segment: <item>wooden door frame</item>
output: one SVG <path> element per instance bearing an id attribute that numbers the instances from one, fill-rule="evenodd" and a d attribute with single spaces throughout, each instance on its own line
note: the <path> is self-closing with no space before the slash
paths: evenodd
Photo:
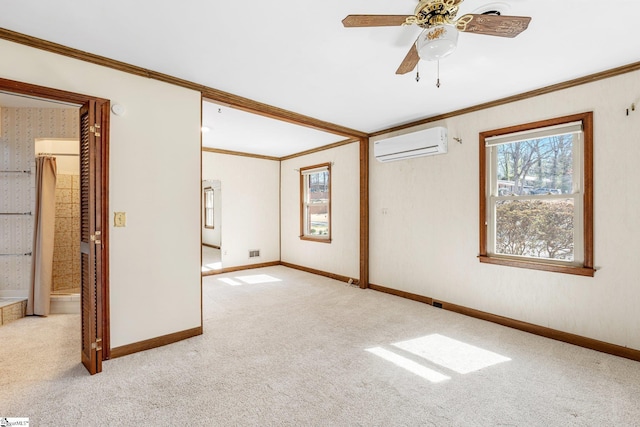
<path id="1" fill-rule="evenodd" d="M 78 109 L 84 104 L 92 100 L 102 105 L 102 121 L 103 137 L 101 145 L 101 194 L 100 209 L 103 214 L 101 218 L 102 241 L 101 262 L 102 268 L 101 275 L 102 279 L 100 284 L 102 308 L 102 360 L 110 359 L 110 322 L 109 299 L 109 226 L 108 216 L 109 186 L 109 128 L 110 121 L 109 108 L 110 102 L 106 99 L 37 85 L 0 78 L 0 91 L 55 101 L 60 101 L 79 105 Z"/>

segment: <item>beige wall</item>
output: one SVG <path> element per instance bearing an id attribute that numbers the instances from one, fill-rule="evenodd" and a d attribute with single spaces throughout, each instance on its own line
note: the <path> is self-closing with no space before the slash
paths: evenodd
<path id="1" fill-rule="evenodd" d="M 359 142 L 283 161 L 281 167 L 281 227 L 282 261 L 356 279 L 359 277 Z M 300 239 L 300 168 L 319 164 L 331 162 L 331 212 L 332 240 L 330 244 Z"/>
<path id="2" fill-rule="evenodd" d="M 640 249 L 640 193 L 637 189 L 640 175 L 640 111 L 625 115 L 625 111 L 640 95 L 640 72 L 625 75 L 514 103 L 448 119 L 429 126 L 444 125 L 449 129 L 449 154 L 381 164 L 371 158 L 371 240 L 370 279 L 372 283 L 435 298 L 503 316 L 640 350 L 640 312 L 637 307 L 640 297 L 640 263 L 636 260 Z M 595 262 L 598 272 L 591 278 L 478 263 L 478 132 L 592 110 L 594 111 L 595 205 Z M 463 144 L 456 143 L 452 137 L 462 138 Z"/>
<path id="3" fill-rule="evenodd" d="M 127 212 L 127 228 L 111 228 L 110 251 L 110 282 L 111 346 L 116 347 L 201 326 L 200 253 L 200 122 L 201 100 L 200 93 L 149 79 L 132 75 L 0 40 L 0 49 L 3 59 L 0 63 L 0 77 L 109 99 L 124 106 L 127 112 L 122 116 L 111 116 L 110 143 L 110 219 L 115 211 Z"/>
<path id="4" fill-rule="evenodd" d="M 220 221 L 222 267 L 227 268 L 276 261 L 280 261 L 279 178 L 280 162 L 278 161 L 206 152 L 202 152 L 202 171 L 204 180 L 220 180 L 221 192 L 220 209 L 218 214 Z M 248 258 L 249 250 L 260 250 L 260 258 Z"/>

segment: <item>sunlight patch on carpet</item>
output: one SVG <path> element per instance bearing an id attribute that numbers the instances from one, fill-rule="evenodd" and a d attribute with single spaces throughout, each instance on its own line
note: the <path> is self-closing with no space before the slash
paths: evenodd
<path id="1" fill-rule="evenodd" d="M 395 343 L 392 345 L 400 349 L 421 357 L 429 361 L 461 374 L 465 374 L 477 371 L 481 369 L 511 360 L 511 359 L 496 353 L 438 334 L 434 334 L 411 340 Z"/>
<path id="2" fill-rule="evenodd" d="M 229 285 L 234 286 L 240 286 L 244 284 L 230 278 L 219 278 L 218 280 Z"/>
<path id="3" fill-rule="evenodd" d="M 242 276 L 238 276 L 235 278 L 247 284 L 271 283 L 274 282 L 281 282 L 282 280 L 266 274 L 257 274 L 259 275 Z"/>
<path id="4" fill-rule="evenodd" d="M 426 367 L 414 361 L 393 352 L 380 347 L 376 347 L 365 350 L 380 357 L 414 374 L 434 383 L 445 381 L 451 378 L 436 371 Z"/>

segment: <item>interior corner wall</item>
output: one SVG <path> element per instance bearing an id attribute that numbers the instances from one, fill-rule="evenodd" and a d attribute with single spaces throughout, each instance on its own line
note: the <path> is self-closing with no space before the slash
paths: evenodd
<path id="1" fill-rule="evenodd" d="M 640 195 L 637 184 L 640 180 L 640 111 L 626 113 L 626 109 L 640 96 L 640 71 L 623 75 L 520 101 L 451 118 L 420 127 L 445 126 L 449 129 L 449 154 L 381 164 L 370 158 L 370 279 L 371 283 L 444 301 L 533 324 L 640 350 L 640 285 L 640 263 L 636 260 L 640 249 Z M 479 245 L 479 132 L 568 115 L 586 111 L 594 111 L 594 230 L 596 274 L 593 278 L 480 263 L 477 258 Z M 462 143 L 455 142 L 454 137 L 462 139 Z"/>
<path id="2" fill-rule="evenodd" d="M 359 275 L 359 250 L 360 186 L 359 142 L 349 144 L 282 161 L 281 168 L 281 228 L 282 261 L 300 266 L 357 279 Z M 300 168 L 320 164 L 331 162 L 331 243 L 300 240 Z"/>
<path id="3" fill-rule="evenodd" d="M 202 168 L 203 180 L 219 180 L 221 189 L 220 210 L 213 215 L 220 217 L 220 239 L 222 268 L 226 268 L 280 261 L 279 185 L 280 161 L 208 152 L 202 154 Z M 249 258 L 250 250 L 260 250 L 260 257 Z"/>
<path id="4" fill-rule="evenodd" d="M 110 228 L 110 328 L 112 348 L 134 343 L 201 326 L 200 225 L 200 157 L 201 153 L 200 136 L 201 96 L 198 92 L 10 42 L 0 39 L 0 77 L 43 86 L 105 98 L 124 106 L 127 112 L 121 116 L 111 115 L 110 132 L 110 180 L 109 217 L 113 218 L 113 211 L 127 212 L 126 228 Z"/>

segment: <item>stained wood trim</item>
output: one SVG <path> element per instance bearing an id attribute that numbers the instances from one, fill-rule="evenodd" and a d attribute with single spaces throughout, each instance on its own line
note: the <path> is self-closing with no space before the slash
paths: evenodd
<path id="1" fill-rule="evenodd" d="M 282 243 L 283 239 L 282 232 L 282 162 L 279 162 L 278 167 L 278 260 L 282 260 Z"/>
<path id="2" fill-rule="evenodd" d="M 201 328 L 204 324 L 203 289 L 203 279 L 201 273 L 200 278 L 200 322 Z M 199 164 L 200 168 L 200 178 L 199 181 L 201 186 L 203 182 L 203 154 L 202 149 L 199 151 L 200 160 Z M 200 224 L 204 224 L 204 196 L 200 200 L 201 205 L 200 212 Z M 201 127 L 203 122 L 203 109 L 202 96 L 201 94 L 200 111 L 200 121 Z M 204 261 L 202 251 L 200 249 L 200 266 L 204 265 Z M 199 235 L 201 243 L 201 249 L 203 244 L 203 234 L 201 231 Z M 203 137 L 202 132 L 200 132 L 200 147 L 202 148 L 202 141 Z"/>
<path id="3" fill-rule="evenodd" d="M 351 280 L 352 284 L 359 285 L 359 280 L 355 278 L 323 271 L 307 267 L 297 265 L 286 262 L 280 262 L 281 265 L 290 268 L 299 270 L 318 275 L 330 278 L 347 283 Z"/>
<path id="4" fill-rule="evenodd" d="M 339 147 L 353 143 L 358 142 L 358 140 L 352 139 L 346 139 L 348 140 L 341 141 L 327 145 L 308 150 L 290 155 L 279 158 L 282 161 L 304 156 L 315 153 L 335 148 Z"/>
<path id="5" fill-rule="evenodd" d="M 637 350 L 605 342 L 582 336 L 545 327 L 473 309 L 445 302 L 433 300 L 442 304 L 442 308 L 454 312 L 520 330 L 526 332 L 590 349 L 634 360 L 640 361 L 640 350 Z"/>
<path id="6" fill-rule="evenodd" d="M 254 158 L 261 159 L 265 160 L 280 161 L 280 158 L 271 156 L 253 154 L 228 150 L 219 149 L 206 147 L 202 147 L 202 152 L 208 152 L 222 154 L 238 156 Z"/>
<path id="7" fill-rule="evenodd" d="M 116 358 L 147 350 L 174 343 L 179 341 L 197 336 L 202 335 L 203 331 L 202 326 L 194 328 L 154 338 L 126 345 L 111 349 L 111 359 Z"/>
<path id="8" fill-rule="evenodd" d="M 0 78 L 0 89 L 4 91 L 27 95 L 29 96 L 57 101 L 62 101 L 74 104 L 77 104 L 78 108 L 90 99 L 95 100 L 98 104 L 110 102 L 109 100 L 62 90 L 55 89 L 36 85 L 12 80 L 3 78 Z M 0 29 L 0 35 L 2 30 Z"/>
<path id="9" fill-rule="evenodd" d="M 364 132 L 360 131 L 324 121 L 283 109 L 255 101 L 208 87 L 201 86 L 200 90 L 205 98 L 218 104 L 224 105 L 251 113 L 278 120 L 322 131 L 339 135 L 350 138 L 358 138 L 368 135 Z"/>
<path id="10" fill-rule="evenodd" d="M 331 243 L 333 239 L 329 238 L 325 239 L 321 238 L 316 238 L 311 236 L 307 236 L 301 235 L 299 236 L 300 240 L 302 240 L 315 242 L 324 243 Z"/>
<path id="11" fill-rule="evenodd" d="M 277 161 L 284 161 L 331 149 L 357 142 L 359 140 L 351 139 L 346 140 L 323 146 L 286 156 L 282 157 L 278 157 L 254 154 L 234 151 L 214 148 L 206 147 L 202 147 L 202 151 L 223 154 L 232 155 Z"/>
<path id="12" fill-rule="evenodd" d="M 9 30 L 0 27 L 0 38 L 16 43 L 106 67 L 132 74 L 168 83 L 200 92 L 205 99 L 241 110 L 295 124 L 352 138 L 366 136 L 366 133 L 272 106 L 182 79 L 87 52 Z"/>
<path id="13" fill-rule="evenodd" d="M 433 300 L 432 298 L 423 296 L 416 294 L 403 291 L 382 286 L 375 284 L 370 283 L 369 286 L 370 289 L 385 293 L 420 302 L 430 305 L 432 305 Z"/>
<path id="14" fill-rule="evenodd" d="M 369 286 L 369 151 L 370 147 L 369 142 L 369 138 L 361 138 L 359 144 L 360 154 L 359 161 L 360 175 L 359 190 L 360 194 L 359 219 L 360 234 L 359 249 L 359 260 L 360 276 L 359 285 L 363 290 Z"/>
<path id="15" fill-rule="evenodd" d="M 596 271 L 594 268 L 546 263 L 537 261 L 531 261 L 508 258 L 495 257 L 482 255 L 478 256 L 479 262 L 490 264 L 531 269 L 536 270 L 569 274 L 590 277 L 594 276 Z"/>
<path id="16" fill-rule="evenodd" d="M 102 323 L 103 327 L 102 336 L 102 352 L 103 360 L 110 360 L 110 293 L 109 288 L 110 278 L 109 249 L 110 245 L 109 202 L 110 198 L 109 189 L 109 168 L 110 160 L 109 156 L 110 150 L 109 146 L 110 138 L 110 102 L 107 101 L 102 104 L 102 116 L 101 126 L 103 130 L 102 134 L 101 149 L 101 198 L 102 211 L 104 214 L 101 218 L 101 231 L 103 246 L 101 253 L 102 257 L 102 282 L 101 287 L 102 297 Z"/>
<path id="17" fill-rule="evenodd" d="M 479 262 L 485 263 L 584 276 L 593 277 L 596 271 L 594 267 L 593 200 L 593 111 L 576 114 L 486 131 L 479 133 Z M 584 249 L 582 266 L 576 266 L 548 263 L 543 260 L 527 259 L 520 259 L 489 255 L 488 250 L 487 221 L 487 200 L 489 196 L 487 188 L 487 148 L 485 142 L 487 138 L 519 132 L 528 131 L 573 122 L 581 122 L 583 126 L 583 154 L 584 158 L 583 173 L 584 186 L 583 191 L 583 243 Z"/>
<path id="18" fill-rule="evenodd" d="M 202 246 L 204 246 L 216 249 L 220 249 L 222 248 L 218 245 L 214 245 L 206 243 L 202 243 Z"/>
<path id="19" fill-rule="evenodd" d="M 478 310 L 422 296 L 377 285 L 370 284 L 370 288 L 379 291 L 425 303 L 431 305 L 438 304 L 443 309 L 494 323 L 540 336 L 564 342 L 585 348 L 637 361 L 640 361 L 640 350 L 609 343 L 582 336 L 545 327 Z"/>
<path id="20" fill-rule="evenodd" d="M 594 248 L 594 170 L 593 137 L 593 112 L 589 112 L 582 115 L 584 142 L 583 162 L 584 176 L 584 189 L 583 208 L 584 212 L 583 223 L 584 267 L 590 269 L 595 273 Z"/>
<path id="21" fill-rule="evenodd" d="M 217 270 L 208 271 L 206 272 L 202 272 L 202 276 L 208 276 L 231 272 L 246 270 L 259 268 L 275 266 L 281 265 L 281 261 L 274 261 L 270 262 L 260 263 L 240 266 L 228 267 Z"/>
<path id="22" fill-rule="evenodd" d="M 446 119 L 499 106 L 555 92 L 613 77 L 640 70 L 640 62 L 635 62 L 630 64 L 567 81 L 511 96 L 465 108 L 434 116 L 382 130 L 369 134 L 369 137 L 373 137 L 426 124 Z"/>
<path id="23" fill-rule="evenodd" d="M 478 220 L 479 230 L 479 258 L 487 257 L 488 239 L 487 232 L 488 234 L 487 211 L 487 190 L 488 186 L 487 181 L 487 157 L 486 146 L 484 138 L 481 133 L 479 137 L 479 180 L 478 184 L 479 192 L 479 216 Z"/>

